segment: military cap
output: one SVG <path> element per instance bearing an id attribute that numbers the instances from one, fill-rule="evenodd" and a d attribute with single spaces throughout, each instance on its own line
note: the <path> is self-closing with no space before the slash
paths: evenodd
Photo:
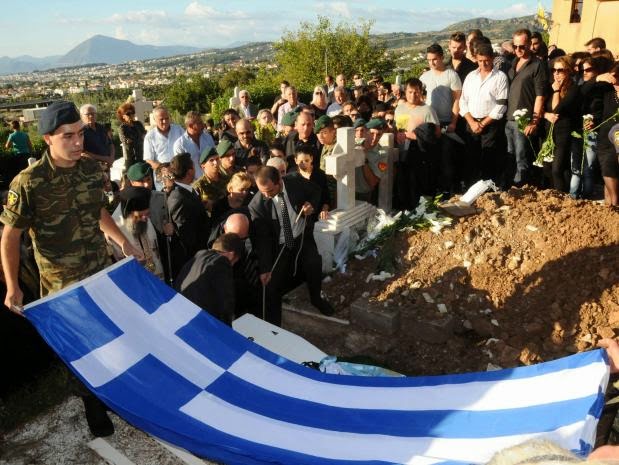
<path id="1" fill-rule="evenodd" d="M 228 151 L 234 147 L 234 144 L 227 139 L 223 138 L 219 143 L 216 149 L 217 154 L 220 156 L 224 156 Z"/>
<path id="2" fill-rule="evenodd" d="M 367 130 L 368 129 L 383 129 L 386 127 L 386 123 L 384 119 L 380 118 L 372 118 L 366 125 Z"/>
<path id="3" fill-rule="evenodd" d="M 314 131 L 317 135 L 323 128 L 329 127 L 333 127 L 333 123 L 331 118 L 327 115 L 323 115 L 318 118 L 315 122 L 315 126 Z"/>
<path id="4" fill-rule="evenodd" d="M 127 217 L 130 212 L 137 211 L 142 211 L 149 208 L 150 202 L 151 190 L 143 187 L 127 186 L 118 193 L 121 200 L 121 209 L 124 217 Z"/>
<path id="5" fill-rule="evenodd" d="M 208 147 L 202 151 L 199 160 L 200 164 L 204 164 L 207 160 L 211 158 L 220 156 L 217 149 L 214 147 Z"/>
<path id="6" fill-rule="evenodd" d="M 145 162 L 137 162 L 130 166 L 127 172 L 127 176 L 130 181 L 140 181 L 150 174 L 151 169 L 149 164 Z"/>
<path id="7" fill-rule="evenodd" d="M 611 127 L 608 137 L 609 137 L 611 144 L 613 144 L 617 153 L 619 153 L 619 123 Z"/>
<path id="8" fill-rule="evenodd" d="M 356 129 L 363 126 L 366 126 L 367 122 L 365 119 L 361 118 L 357 118 L 354 122 L 353 124 L 353 128 Z"/>
<path id="9" fill-rule="evenodd" d="M 77 109 L 73 103 L 68 101 L 57 101 L 48 106 L 42 113 L 38 125 L 38 131 L 40 135 L 51 134 L 60 126 L 66 124 L 71 124 L 80 121 L 80 115 Z"/>
<path id="10" fill-rule="evenodd" d="M 283 115 L 281 122 L 282 125 L 287 126 L 294 126 L 297 117 L 299 113 L 295 111 L 291 111 Z"/>

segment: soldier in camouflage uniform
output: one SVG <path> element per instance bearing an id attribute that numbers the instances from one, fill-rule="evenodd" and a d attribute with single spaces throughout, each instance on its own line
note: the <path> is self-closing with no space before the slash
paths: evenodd
<path id="1" fill-rule="evenodd" d="M 192 187 L 196 190 L 210 215 L 213 204 L 218 200 L 226 196 L 227 194 L 226 186 L 227 182 L 221 174 L 219 166 L 219 155 L 214 146 L 206 149 L 201 153 L 200 162 L 204 174 L 199 179 L 195 181 Z"/>
<path id="2" fill-rule="evenodd" d="M 35 253 L 35 259 L 40 272 L 41 296 L 55 292 L 104 268 L 109 263 L 103 232 L 122 245 L 125 255 L 142 256 L 120 231 L 105 208 L 102 171 L 97 162 L 82 156 L 83 146 L 83 124 L 73 103 L 61 101 L 52 104 L 44 111 L 39 122 L 39 131 L 50 148 L 40 160 L 21 172 L 12 182 L 6 206 L 0 217 L 5 226 L 0 244 L 3 270 L 5 274 L 7 291 L 4 305 L 20 314 L 23 295 L 18 283 L 18 273 L 20 249 L 20 238 L 23 230 L 29 230 Z M 113 434 L 113 427 L 102 406 L 96 405 L 97 399 L 91 396 L 84 398 L 88 422 L 93 434 L 101 436 Z"/>

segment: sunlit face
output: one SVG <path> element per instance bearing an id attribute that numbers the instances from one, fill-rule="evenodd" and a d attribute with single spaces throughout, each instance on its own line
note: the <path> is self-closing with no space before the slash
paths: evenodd
<path id="1" fill-rule="evenodd" d="M 168 112 L 165 110 L 158 110 L 154 115 L 155 122 L 156 126 L 160 132 L 165 133 L 169 132 L 170 126 L 170 120 Z"/>
<path id="2" fill-rule="evenodd" d="M 341 105 L 343 103 L 344 103 L 345 96 L 345 92 L 341 89 L 336 89 L 334 93 L 334 97 L 336 102 Z"/>
<path id="3" fill-rule="evenodd" d="M 295 156 L 295 162 L 300 170 L 306 172 L 311 172 L 313 165 L 313 159 L 311 155 L 302 153 L 300 153 Z"/>
<path id="4" fill-rule="evenodd" d="M 297 93 L 295 89 L 289 86 L 286 90 L 285 96 L 287 101 L 292 104 L 295 105 L 297 101 Z"/>
<path id="5" fill-rule="evenodd" d="M 235 151 L 236 150 L 232 149 L 227 152 L 227 153 L 220 157 L 220 164 L 223 169 L 227 171 L 233 168 L 235 164 Z"/>
<path id="6" fill-rule="evenodd" d="M 82 121 L 85 125 L 93 126 L 94 128 L 97 118 L 97 114 L 94 108 L 89 108 L 83 113 L 81 113 L 81 117 Z"/>
<path id="7" fill-rule="evenodd" d="M 534 54 L 538 53 L 539 50 L 541 45 L 541 41 L 537 38 L 536 37 L 531 39 L 530 48 L 531 52 Z"/>
<path id="8" fill-rule="evenodd" d="M 250 124 L 248 121 L 242 120 L 237 123 L 236 128 L 236 132 L 240 142 L 244 147 L 248 147 L 252 143 L 253 137 L 253 132 Z"/>
<path id="9" fill-rule="evenodd" d="M 143 179 L 136 181 L 130 181 L 131 186 L 136 187 L 141 187 L 149 189 L 152 189 L 153 185 L 153 180 L 151 175 L 146 175 Z"/>
<path id="10" fill-rule="evenodd" d="M 513 36 L 513 46 L 516 57 L 521 58 L 528 58 L 530 51 L 530 43 L 526 35 L 527 34 L 521 34 Z"/>
<path id="11" fill-rule="evenodd" d="M 419 87 L 415 86 L 407 86 L 406 89 L 405 96 L 407 103 L 414 105 L 420 105 L 423 101 L 423 96 L 422 91 Z"/>
<path id="12" fill-rule="evenodd" d="M 273 118 L 272 114 L 268 111 L 263 111 L 260 115 L 258 119 L 260 125 L 262 126 L 266 126 L 272 122 Z"/>
<path id="13" fill-rule="evenodd" d="M 204 124 L 201 119 L 197 119 L 199 120 L 194 120 L 187 123 L 187 133 L 191 136 L 195 137 L 199 137 L 201 134 L 204 128 Z"/>
<path id="14" fill-rule="evenodd" d="M 488 72 L 492 71 L 493 67 L 493 57 L 489 56 L 479 55 L 476 56 L 476 61 L 479 67 L 480 71 L 484 72 Z"/>
<path id="15" fill-rule="evenodd" d="M 441 68 L 443 57 L 442 55 L 434 53 L 427 53 L 427 58 L 428 64 L 431 70 L 440 70 Z"/>
<path id="16" fill-rule="evenodd" d="M 450 53 L 454 59 L 459 60 L 460 60 L 464 57 L 466 49 L 466 44 L 463 42 L 459 42 L 451 40 L 450 39 L 449 45 L 449 49 Z"/>
<path id="17" fill-rule="evenodd" d="M 220 158 L 219 156 L 213 156 L 208 159 L 201 165 L 203 170 L 207 177 L 211 178 L 215 177 L 219 174 Z"/>
<path id="18" fill-rule="evenodd" d="M 250 101 L 250 97 L 248 93 L 244 92 L 246 93 L 241 93 L 239 94 L 239 98 L 241 102 L 241 104 L 245 106 L 249 105 Z"/>
<path id="19" fill-rule="evenodd" d="M 314 99 L 320 102 L 322 102 L 326 99 L 324 91 L 322 88 L 323 87 L 316 86 L 318 87 L 315 87 L 313 95 L 314 95 Z"/>
<path id="20" fill-rule="evenodd" d="M 365 139 L 365 138 L 367 134 L 367 130 L 365 126 L 361 126 L 356 128 L 355 129 L 355 138 L 358 139 Z"/>
<path id="21" fill-rule="evenodd" d="M 257 178 L 256 183 L 258 189 L 264 197 L 271 199 L 280 192 L 281 188 L 281 183 L 274 183 L 269 179 L 263 181 Z"/>
<path id="22" fill-rule="evenodd" d="M 240 119 L 236 114 L 232 113 L 227 113 L 229 114 L 224 115 L 224 121 L 227 127 L 230 128 L 234 128 L 238 120 Z"/>
<path id="23" fill-rule="evenodd" d="M 336 128 L 332 127 L 325 127 L 321 129 L 317 135 L 318 140 L 321 144 L 329 146 L 334 144 L 336 140 Z"/>
<path id="24" fill-rule="evenodd" d="M 83 141 L 84 125 L 81 120 L 74 123 L 62 125 L 52 134 L 43 135 L 45 142 L 49 145 L 50 155 L 55 165 L 59 167 L 73 167 L 81 157 L 83 149 Z"/>
<path id="25" fill-rule="evenodd" d="M 313 131 L 314 125 L 313 119 L 311 116 L 304 113 L 301 113 L 296 120 L 295 127 L 299 134 L 299 138 L 303 140 L 308 140 L 311 135 Z"/>
<path id="26" fill-rule="evenodd" d="M 341 87 L 345 87 L 346 85 L 346 79 L 344 75 L 340 74 L 341 75 L 336 76 L 336 85 Z"/>
<path id="27" fill-rule="evenodd" d="M 367 143 L 369 147 L 375 147 L 378 143 L 383 133 L 383 131 L 379 129 L 371 129 L 367 131 Z"/>

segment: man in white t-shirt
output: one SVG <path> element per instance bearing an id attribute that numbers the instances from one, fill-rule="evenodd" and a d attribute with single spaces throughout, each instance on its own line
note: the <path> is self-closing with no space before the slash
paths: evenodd
<path id="1" fill-rule="evenodd" d="M 449 196 L 457 189 L 455 185 L 456 175 L 456 156 L 462 156 L 463 141 L 456 135 L 455 131 L 459 116 L 459 102 L 462 86 L 459 76 L 453 69 L 447 69 L 444 62 L 444 55 L 442 47 L 436 43 L 427 48 L 427 59 L 430 70 L 423 73 L 420 78 L 426 89 L 427 94 L 426 101 L 437 113 L 441 126 L 447 137 L 441 137 L 441 144 L 439 168 L 439 184 L 444 196 Z"/>

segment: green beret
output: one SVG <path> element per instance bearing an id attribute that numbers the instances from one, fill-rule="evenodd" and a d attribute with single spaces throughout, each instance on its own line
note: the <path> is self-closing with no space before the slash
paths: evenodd
<path id="1" fill-rule="evenodd" d="M 199 159 L 199 163 L 202 164 L 208 160 L 209 159 L 214 157 L 218 157 L 220 155 L 215 147 L 208 147 L 202 151 Z"/>
<path id="2" fill-rule="evenodd" d="M 363 126 L 366 126 L 367 122 L 365 119 L 361 118 L 357 118 L 354 122 L 353 124 L 353 128 L 356 129 Z"/>
<path id="3" fill-rule="evenodd" d="M 380 118 L 373 118 L 366 124 L 366 128 L 369 129 L 383 129 L 386 127 L 386 123 L 384 119 Z"/>
<path id="4" fill-rule="evenodd" d="M 282 125 L 287 126 L 294 126 L 297 117 L 299 113 L 295 111 L 291 111 L 283 115 L 281 122 Z"/>
<path id="5" fill-rule="evenodd" d="M 217 154 L 220 156 L 224 156 L 228 151 L 234 147 L 234 144 L 229 140 L 225 138 L 223 138 L 219 143 L 216 149 Z"/>
<path id="6" fill-rule="evenodd" d="M 320 117 L 315 121 L 315 126 L 314 131 L 317 135 L 323 128 L 329 127 L 333 127 L 333 123 L 331 118 L 326 115 L 324 115 Z"/>
<path id="7" fill-rule="evenodd" d="M 149 164 L 145 162 L 137 162 L 130 166 L 126 173 L 129 180 L 132 181 L 140 181 L 148 175 L 150 174 L 150 169 L 151 169 Z"/>
<path id="8" fill-rule="evenodd" d="M 51 134 L 60 126 L 66 124 L 72 124 L 80 121 L 80 115 L 77 109 L 73 103 L 68 101 L 57 101 L 48 106 L 41 114 L 38 124 L 38 131 L 40 135 Z"/>

